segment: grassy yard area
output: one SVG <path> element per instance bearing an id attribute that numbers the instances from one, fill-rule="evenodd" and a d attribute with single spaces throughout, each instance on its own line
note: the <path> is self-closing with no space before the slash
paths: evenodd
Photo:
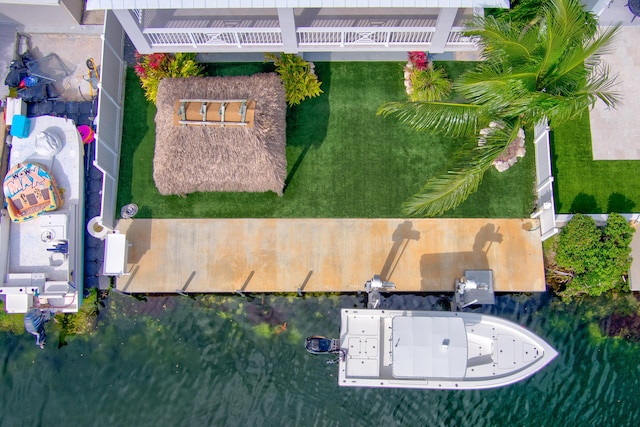
<path id="1" fill-rule="evenodd" d="M 552 165 L 554 178 L 554 194 L 557 213 L 626 213 L 637 212 L 640 207 L 640 188 L 637 176 L 638 161 L 593 161 L 589 116 L 586 112 L 580 119 L 554 130 L 551 135 Z"/>
<path id="2" fill-rule="evenodd" d="M 427 178 L 442 170 L 460 141 L 417 132 L 391 118 L 376 117 L 376 110 L 384 101 L 405 100 L 402 72 L 403 62 L 333 62 L 315 64 L 324 93 L 320 97 L 307 100 L 287 112 L 287 185 L 283 198 L 271 193 L 194 193 L 185 198 L 174 196 L 161 196 L 156 189 L 152 176 L 155 130 L 154 121 L 155 107 L 146 102 L 137 78 L 130 69 L 127 74 L 123 136 L 118 197 L 118 206 L 134 202 L 140 207 L 138 217 L 149 218 L 315 217 L 356 217 L 369 218 L 402 217 L 401 203 L 421 188 Z M 528 217 L 533 210 L 534 162 L 533 149 L 528 145 L 527 156 L 507 172 L 499 173 L 492 169 L 486 176 L 478 192 L 455 210 L 445 213 L 449 217 Z M 269 69 L 271 64 L 225 64 L 209 65 L 207 70 L 210 75 L 251 74 Z M 455 76 L 473 64 L 458 62 L 444 62 L 450 76 Z"/>

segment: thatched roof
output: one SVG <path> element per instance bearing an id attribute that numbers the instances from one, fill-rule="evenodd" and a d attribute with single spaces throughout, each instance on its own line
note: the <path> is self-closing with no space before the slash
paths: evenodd
<path id="1" fill-rule="evenodd" d="M 216 77 L 164 78 L 159 84 L 157 97 L 156 136 L 153 177 L 159 192 L 164 195 L 219 191 L 234 192 L 258 192 L 273 191 L 282 196 L 286 174 L 285 146 L 286 142 L 286 108 L 284 87 L 278 75 L 271 73 L 250 76 Z M 256 101 L 254 126 L 250 128 L 233 126 L 175 126 L 173 118 L 175 101 L 185 98 L 214 99 L 248 99 Z"/>

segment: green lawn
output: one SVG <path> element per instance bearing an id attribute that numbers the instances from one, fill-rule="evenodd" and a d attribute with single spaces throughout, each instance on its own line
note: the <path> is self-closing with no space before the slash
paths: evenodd
<path id="1" fill-rule="evenodd" d="M 589 117 L 586 112 L 582 117 L 553 131 L 551 141 L 555 204 L 557 213 L 626 213 L 637 212 L 640 207 L 640 186 L 638 186 L 637 168 L 640 164 L 638 161 L 593 161 Z"/>
<path id="2" fill-rule="evenodd" d="M 152 163 L 155 133 L 154 121 L 155 107 L 145 101 L 137 79 L 131 69 L 127 74 L 123 136 L 118 197 L 118 206 L 134 202 L 140 207 L 138 217 L 170 218 L 185 217 L 203 218 L 230 217 L 359 217 L 367 218 L 402 217 L 401 204 L 411 195 L 419 190 L 427 178 L 444 169 L 448 159 L 461 141 L 414 131 L 394 119 L 376 116 L 376 110 L 385 101 L 406 99 L 402 78 L 402 62 L 332 62 L 316 64 L 316 71 L 322 83 L 323 94 L 317 98 L 307 100 L 287 112 L 287 138 L 288 184 L 283 197 L 270 193 L 194 193 L 184 199 L 176 196 L 161 196 L 156 189 L 152 177 Z M 529 154 L 514 167 L 502 174 L 492 169 L 486 176 L 480 190 L 455 210 L 445 214 L 449 217 L 528 217 L 533 209 L 534 162 L 533 149 L 528 147 Z M 272 64 L 209 64 L 206 72 L 217 75 L 251 74 L 271 69 Z M 457 75 L 473 63 L 444 62 L 451 77 Z"/>

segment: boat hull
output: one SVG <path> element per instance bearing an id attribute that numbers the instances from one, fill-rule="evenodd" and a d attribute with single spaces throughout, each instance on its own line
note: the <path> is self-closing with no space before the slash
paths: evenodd
<path id="1" fill-rule="evenodd" d="M 21 163 L 43 165 L 62 190 L 64 202 L 55 209 L 23 222 L 13 222 L 7 210 L 0 210 L 0 294 L 5 302 L 5 310 L 10 313 L 26 313 L 33 309 L 58 312 L 77 312 L 82 302 L 84 269 L 84 145 L 74 122 L 64 118 L 44 116 L 31 119 L 30 134 L 25 138 L 14 138 L 10 153 L 9 168 Z M 62 148 L 51 156 L 43 155 L 36 145 L 36 136 L 42 132 L 49 132 L 58 136 L 63 143 Z"/>
<path id="2" fill-rule="evenodd" d="M 341 325 L 340 344 L 342 355 L 339 365 L 339 386 L 432 389 L 484 389 L 509 385 L 529 377 L 544 367 L 559 354 L 542 339 L 523 327 L 498 317 L 475 313 L 398 310 L 343 309 L 341 313 Z"/>

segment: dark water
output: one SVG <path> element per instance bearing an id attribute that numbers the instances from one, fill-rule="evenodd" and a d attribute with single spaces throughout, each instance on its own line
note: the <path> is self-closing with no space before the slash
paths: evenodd
<path id="1" fill-rule="evenodd" d="M 307 355 L 303 347 L 304 337 L 313 333 L 338 337 L 340 307 L 363 306 L 357 296 L 320 296 L 303 298 L 280 296 L 266 296 L 247 299 L 237 296 L 177 297 L 151 298 L 146 302 L 112 293 L 107 306 L 99 315 L 97 330 L 90 335 L 67 338 L 68 345 L 56 348 L 57 335 L 50 334 L 47 348 L 40 350 L 29 335 L 0 334 L 0 426 L 265 426 L 515 426 L 584 425 L 609 426 L 638 425 L 640 418 L 640 344 L 602 336 L 596 319 L 590 318 L 597 305 L 575 307 L 556 303 L 546 294 L 529 296 L 517 295 L 499 297 L 497 305 L 485 310 L 526 326 L 556 346 L 561 355 L 542 371 L 525 381 L 505 388 L 480 391 L 428 391 L 392 389 L 338 388 L 337 365 L 326 364 L 327 357 Z M 386 308 L 435 309 L 443 307 L 437 297 L 394 295 L 383 302 Z"/>

